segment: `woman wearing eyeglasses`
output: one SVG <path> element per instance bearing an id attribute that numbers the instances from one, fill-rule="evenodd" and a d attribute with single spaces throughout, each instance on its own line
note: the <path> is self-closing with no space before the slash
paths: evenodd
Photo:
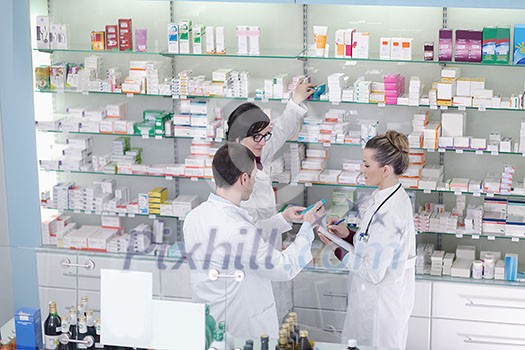
<path id="1" fill-rule="evenodd" d="M 270 163 L 277 152 L 284 146 L 286 141 L 297 131 L 307 110 L 303 103 L 313 92 L 313 84 L 300 83 L 294 93 L 293 98 L 289 101 L 281 116 L 272 120 L 257 106 L 252 103 L 245 103 L 236 108 L 229 116 L 227 138 L 228 142 L 239 142 L 251 150 L 256 155 L 257 167 L 256 178 L 253 191 L 249 199 L 241 203 L 241 207 L 246 209 L 255 222 L 261 222 L 277 215 L 276 202 L 270 175 Z M 292 308 L 291 293 L 291 287 L 287 281 L 280 283 L 274 283 L 274 293 L 276 297 L 278 316 L 280 320 Z M 281 250 L 282 246 L 282 233 L 291 230 L 291 225 L 283 219 L 281 227 L 270 236 L 261 237 L 267 242 L 273 245 L 276 249 Z M 299 207 L 286 208 L 284 215 L 294 221 L 300 221 L 303 217 L 298 213 L 305 208 Z"/>
<path id="2" fill-rule="evenodd" d="M 359 345 L 401 349 L 406 349 L 409 317 L 414 304 L 415 274 L 415 233 L 411 201 L 399 181 L 399 176 L 405 172 L 409 164 L 409 145 L 406 136 L 395 131 L 390 130 L 369 140 L 363 151 L 363 161 L 361 167 L 367 186 L 378 186 L 360 213 L 361 220 L 359 230 L 354 234 L 342 223 L 335 225 L 337 219 L 328 219 L 328 230 L 350 243 L 350 251 L 346 251 L 336 245 L 323 235 L 319 234 L 322 241 L 333 248 L 337 256 L 349 270 L 348 299 L 348 307 L 342 337 L 344 343 L 349 339 L 356 339 Z"/>

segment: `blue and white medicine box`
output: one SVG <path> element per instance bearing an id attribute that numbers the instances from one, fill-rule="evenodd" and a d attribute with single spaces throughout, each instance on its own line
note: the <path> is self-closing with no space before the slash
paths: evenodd
<path id="1" fill-rule="evenodd" d="M 515 24 L 514 27 L 514 39 L 513 62 L 514 64 L 519 65 L 525 64 L 525 24 Z"/>
<path id="2" fill-rule="evenodd" d="M 42 329 L 40 309 L 34 308 L 22 307 L 16 311 L 14 316 L 16 336 L 17 349 L 31 350 L 36 349 L 40 349 L 43 347 L 42 342 Z"/>

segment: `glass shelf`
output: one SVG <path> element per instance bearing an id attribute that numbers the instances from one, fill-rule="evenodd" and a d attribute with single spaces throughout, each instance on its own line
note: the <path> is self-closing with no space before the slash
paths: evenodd
<path id="1" fill-rule="evenodd" d="M 44 245 L 41 247 L 35 249 L 39 252 L 47 253 L 70 254 L 77 254 L 81 256 L 98 257 L 121 259 L 132 256 L 130 257 L 135 260 L 159 261 L 172 262 L 179 262 L 182 258 L 182 260 L 186 260 L 183 258 L 169 257 L 167 254 L 168 250 L 171 245 L 168 244 L 168 249 L 165 250 L 165 255 L 154 255 L 160 252 L 164 251 L 158 245 L 151 253 L 124 253 L 104 252 L 88 250 L 80 250 L 64 248 L 59 248 L 55 246 L 49 245 Z"/>
<path id="2" fill-rule="evenodd" d="M 99 212 L 86 210 L 70 209 L 58 208 L 46 206 L 41 206 L 41 208 L 51 210 L 56 210 L 62 212 L 68 212 L 76 214 L 99 215 L 104 215 L 124 217 L 128 217 L 132 218 L 137 217 L 147 217 L 151 219 L 162 218 L 179 219 L 178 217 L 172 216 L 164 216 L 153 214 L 135 214 L 125 213 L 109 212 L 105 211 Z"/>
<path id="3" fill-rule="evenodd" d="M 92 94 L 115 95 L 126 96 L 130 97 L 139 96 L 160 97 L 167 98 L 171 98 L 171 95 L 164 95 L 144 94 L 122 93 L 114 92 L 110 92 L 88 91 L 81 91 L 70 89 L 37 89 L 36 92 L 41 93 L 54 93 L 59 94 L 63 93 L 74 94 L 80 94 L 87 95 Z"/>
<path id="4" fill-rule="evenodd" d="M 420 274 L 415 275 L 416 280 L 426 281 L 459 283 L 474 284 L 478 284 L 498 286 L 508 286 L 525 288 L 525 281 L 514 281 L 482 279 L 478 280 L 470 278 L 466 278 L 447 276 L 435 276 Z M 336 266 L 329 263 L 329 266 L 308 265 L 303 269 L 307 271 L 319 273 L 342 274 L 348 274 L 349 270 L 342 263 Z"/>
<path id="5" fill-rule="evenodd" d="M 417 234 L 440 235 L 454 236 L 457 238 L 471 237 L 473 240 L 477 240 L 481 238 L 486 238 L 489 240 L 502 239 L 506 240 L 510 240 L 518 242 L 520 241 L 520 237 L 507 236 L 503 235 L 489 234 L 484 233 L 477 235 L 479 234 L 463 233 L 459 233 L 437 232 L 417 232 Z"/>
<path id="6" fill-rule="evenodd" d="M 203 177 L 177 176 L 173 176 L 169 175 L 168 176 L 160 175 L 131 174 L 115 173 L 100 172 L 90 171 L 80 171 L 60 170 L 56 170 L 40 169 L 40 171 L 52 172 L 68 174 L 74 174 L 97 175 L 116 176 L 139 177 L 145 177 L 150 178 L 165 179 L 169 181 L 176 178 L 179 179 L 188 179 L 192 181 L 213 181 L 213 178 Z"/>
<path id="7" fill-rule="evenodd" d="M 359 62 L 372 62 L 389 63 L 401 65 L 406 64 L 455 65 L 481 67 L 516 67 L 520 68 L 525 67 L 525 65 L 517 65 L 506 63 L 480 62 L 468 62 L 448 61 L 428 60 L 424 60 L 423 57 L 417 57 L 411 60 L 391 59 L 380 59 L 378 53 L 373 53 L 369 54 L 369 58 L 336 57 L 331 55 L 327 56 L 318 56 L 311 50 L 304 50 L 296 57 L 300 59 L 332 61 L 345 61 L 349 62 L 349 65 L 356 64 Z"/>
<path id="8" fill-rule="evenodd" d="M 436 152 L 459 153 L 457 154 L 466 153 L 486 154 L 497 155 L 516 155 L 525 157 L 525 153 L 517 152 L 497 152 L 484 150 L 466 149 L 458 149 L 440 148 L 436 149 L 416 148 L 410 148 L 410 150 L 432 152 Z M 314 144 L 322 145 L 328 148 L 331 146 L 339 146 L 360 147 L 364 146 L 360 144 L 350 143 L 334 143 L 318 142 L 314 142 L 294 140 L 288 140 L 287 143 L 293 143 Z"/>
<path id="9" fill-rule="evenodd" d="M 209 54 L 211 53 L 196 54 L 168 53 L 167 51 L 163 51 L 159 54 L 166 57 L 214 57 L 237 58 L 251 58 L 258 59 L 256 58 L 275 59 L 296 59 L 300 58 L 298 53 L 302 49 L 261 49 L 260 54 L 256 55 L 242 54 L 237 53 L 237 49 L 235 48 L 226 49 L 226 54 Z"/>
<path id="10" fill-rule="evenodd" d="M 134 51 L 130 51 L 108 50 L 94 50 L 87 48 L 81 48 L 59 49 L 43 49 L 33 48 L 33 51 L 36 51 L 49 54 L 56 53 L 78 53 L 97 54 L 101 54 L 132 55 L 159 55 L 163 52 L 149 51 L 144 52 Z"/>
<path id="11" fill-rule="evenodd" d="M 44 133 L 53 133 L 62 134 L 69 135 L 67 134 L 78 135 L 98 135 L 102 136 L 125 137 L 138 137 L 144 139 L 151 139 L 155 140 L 162 139 L 189 139 L 193 140 L 195 138 L 188 136 L 174 136 L 158 135 L 145 137 L 145 136 L 137 134 L 124 134 L 106 133 L 84 132 L 63 131 L 61 130 L 53 130 L 35 129 L 38 131 Z M 195 140 L 201 140 L 200 138 Z"/>

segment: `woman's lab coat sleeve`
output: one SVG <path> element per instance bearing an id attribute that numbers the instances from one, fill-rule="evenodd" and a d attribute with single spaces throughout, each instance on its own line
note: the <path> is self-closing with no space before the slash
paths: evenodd
<path id="1" fill-rule="evenodd" d="M 314 236 L 312 226 L 308 223 L 303 223 L 294 241 L 283 251 L 276 250 L 273 245 L 263 240 L 258 231 L 261 231 L 254 226 L 246 227 L 247 231 L 244 235 L 243 241 L 247 254 L 241 254 L 241 263 L 245 271 L 247 269 L 261 278 L 277 281 L 285 281 L 293 279 L 312 259 L 311 250 L 311 246 Z"/>
<path id="2" fill-rule="evenodd" d="M 401 246 L 403 233 L 406 232 L 406 224 L 403 224 L 396 216 L 387 214 L 383 218 L 384 222 L 372 224 L 370 228 L 370 237 L 368 242 L 357 242 L 352 251 L 348 252 L 342 261 L 349 268 L 352 273 L 357 275 L 371 284 L 377 284 L 383 281 L 389 269 L 394 271 L 404 269 L 406 259 L 404 252 L 407 250 Z"/>
<path id="3" fill-rule="evenodd" d="M 271 161 L 277 152 L 283 147 L 285 143 L 292 135 L 298 131 L 299 125 L 299 121 L 303 118 L 307 111 L 307 110 L 304 104 L 298 105 L 290 99 L 287 104 L 285 109 L 280 117 L 272 120 L 273 127 L 271 139 L 264 146 L 261 157 L 261 161 L 264 165 L 267 161 Z"/>

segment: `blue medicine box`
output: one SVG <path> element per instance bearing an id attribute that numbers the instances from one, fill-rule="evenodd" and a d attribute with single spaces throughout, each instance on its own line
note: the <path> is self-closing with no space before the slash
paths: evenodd
<path id="1" fill-rule="evenodd" d="M 17 349 L 30 350 L 43 348 L 42 339 L 42 326 L 40 309 L 34 308 L 22 307 L 16 311 L 14 316 L 16 335 Z"/>

